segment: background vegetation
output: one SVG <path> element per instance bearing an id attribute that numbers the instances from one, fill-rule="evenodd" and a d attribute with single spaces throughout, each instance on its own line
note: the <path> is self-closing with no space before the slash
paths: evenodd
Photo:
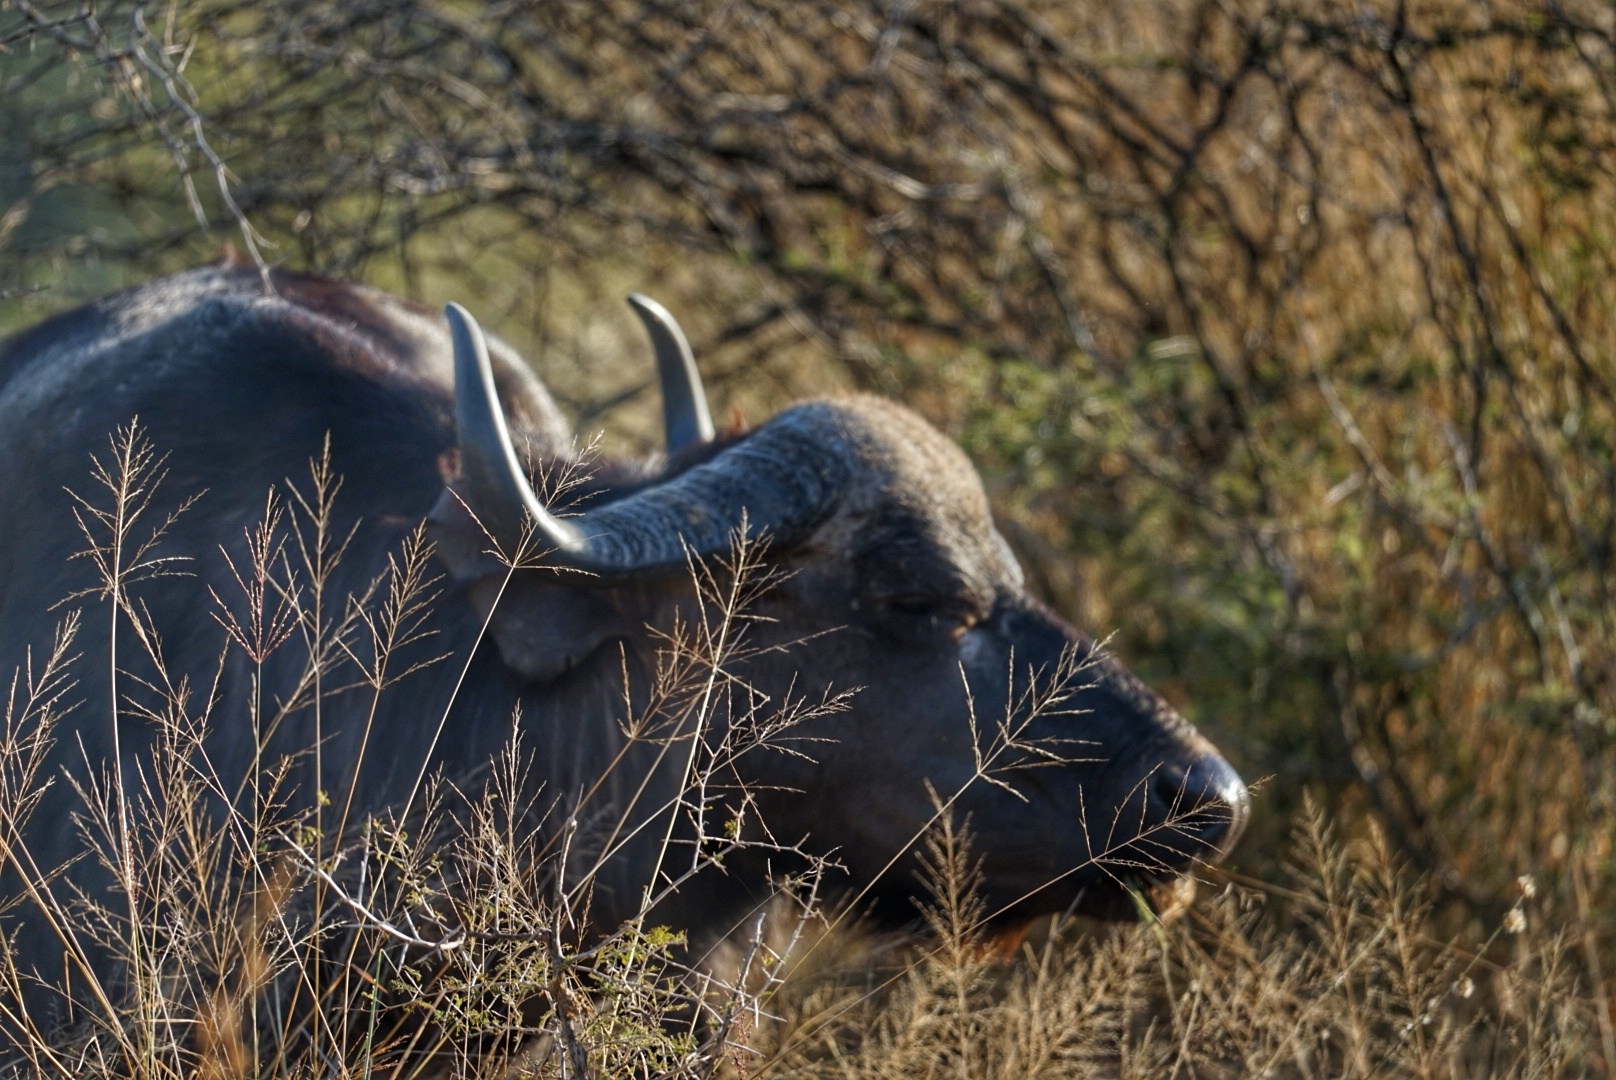
<path id="1" fill-rule="evenodd" d="M 719 410 L 760 418 L 791 398 L 844 386 L 899 396 L 960 440 L 985 474 L 1002 524 L 1041 596 L 1098 634 L 1212 736 L 1248 778 L 1265 778 L 1223 902 L 1190 920 L 1221 947 L 1133 932 L 1047 953 L 1074 1000 L 1100 993 L 1090 1049 L 1048 1060 L 1158 1076 L 1157 1068 L 1478 1074 L 1527 1068 L 1499 1046 L 1543 1048 L 1554 1023 L 1577 1036 L 1542 1068 L 1600 1073 L 1616 1063 L 1607 981 L 1616 933 L 1616 593 L 1616 9 L 1604 3 L 1159 0 L 1113 5 L 1024 2 L 523 2 L 3 3 L 0 26 L 0 329 L 14 329 L 113 287 L 214 258 L 227 240 L 248 256 L 368 281 L 434 303 L 457 298 L 530 356 L 584 430 L 605 422 L 618 446 L 641 447 L 650 405 L 640 343 L 617 297 L 634 287 L 659 296 L 687 325 Z M 1348 1037 L 1334 997 L 1374 929 L 1330 938 L 1325 881 L 1357 881 L 1349 908 L 1406 928 L 1431 985 L 1373 966 Z M 962 1005 L 973 994 L 1024 995 L 1047 968 L 980 979 L 962 953 L 951 966 L 961 1070 L 1028 1072 L 981 1049 L 1037 1043 L 990 1028 L 995 1011 Z M 845 1045 L 896 1054 L 915 998 L 883 999 Z M 1454 995 L 1476 962 L 1528 978 L 1526 1000 L 1489 981 L 1485 1008 Z M 1521 912 L 1529 873 L 1534 913 L 1556 928 L 1531 946 L 1499 929 Z M 1302 880 L 1286 875 L 1304 793 L 1315 799 Z M 1325 821 L 1340 838 L 1381 837 L 1341 865 L 1320 854 Z M 1324 1031 L 1323 1042 L 1264 1036 L 1255 1015 Z M 1551 985 L 1570 1012 L 1509 1028 Z M 1399 908 L 1397 875 L 1424 878 L 1426 906 Z M 1196 1026 L 1249 991 L 1218 1042 Z"/>

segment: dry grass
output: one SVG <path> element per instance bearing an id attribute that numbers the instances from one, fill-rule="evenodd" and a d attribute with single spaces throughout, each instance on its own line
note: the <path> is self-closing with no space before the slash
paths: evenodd
<path id="1" fill-rule="evenodd" d="M 114 649 L 106 673 L 75 670 L 82 612 L 64 614 L 50 654 L 14 677 L 0 759 L 7 864 L 23 887 L 11 913 L 64 948 L 75 1020 L 56 1031 L 14 952 L 0 956 L 0 1011 L 31 1074 L 158 1077 L 399 1076 L 1560 1076 L 1599 1072 L 1611 1058 L 1604 1002 L 1579 989 L 1578 948 L 1599 931 L 1521 878 L 1515 900 L 1479 942 L 1439 937 L 1430 882 L 1411 877 L 1380 830 L 1346 847 L 1310 801 L 1291 841 L 1287 884 L 1265 885 L 1208 867 L 1201 876 L 1217 896 L 1154 911 L 1142 895 L 1137 926 L 1109 929 L 1052 919 L 1015 952 L 987 934 L 968 839 L 941 798 L 925 843 L 917 935 L 893 939 L 859 930 L 853 910 L 820 908 L 821 860 L 781 888 L 771 908 L 693 965 L 680 935 L 645 919 L 660 896 L 757 841 L 717 824 L 713 795 L 739 755 L 787 738 L 793 723 L 841 701 L 716 724 L 706 719 L 715 681 L 733 679 L 745 647 L 747 608 L 770 584 L 762 551 L 739 535 L 729 562 L 696 570 L 696 614 L 667 635 L 649 694 L 624 693 L 645 706 L 618 719 L 627 735 L 689 757 L 682 791 L 665 806 L 596 805 L 586 793 L 561 821 L 540 813 L 519 728 L 477 786 L 431 776 L 410 803 L 379 817 L 293 794 L 297 758 L 257 756 L 245 777 L 221 774 L 207 752 L 217 717 L 185 680 L 169 680 L 160 637 L 135 586 L 186 571 L 187 560 L 150 554 L 181 513 L 148 521 L 164 478 L 162 457 L 130 426 L 92 470 L 98 488 L 74 497 L 101 587 L 71 599 L 108 612 L 107 631 L 159 673 L 138 695 L 117 689 L 136 669 Z M 396 651 L 423 637 L 435 587 L 428 548 L 416 534 L 359 597 L 326 591 L 347 542 L 338 528 L 340 483 L 322 458 L 284 506 L 273 493 L 246 537 L 250 563 L 230 568 L 241 595 L 215 598 L 221 646 L 262 667 L 276 649 L 306 647 L 305 674 L 290 693 L 254 692 L 249 722 L 262 747 L 275 724 L 350 692 L 391 694 L 412 672 L 390 669 Z M 27 822 L 62 726 L 99 721 L 63 713 L 78 678 L 108 678 L 121 716 L 155 725 L 159 738 L 135 768 L 95 770 L 78 791 L 84 852 L 103 866 L 111 890 L 65 886 L 28 846 Z M 589 926 L 588 895 L 626 831 L 665 827 L 667 831 L 638 916 L 615 928 Z M 681 822 L 699 838 L 688 857 L 673 837 Z M 991 756 L 972 782 L 992 782 Z"/>
<path id="2" fill-rule="evenodd" d="M 970 1068 L 988 1069 L 1022 979 L 1068 987 L 1072 1042 L 1051 1068 L 1194 1072 L 1491 1074 L 1607 1071 L 1616 1054 L 1608 1007 L 1616 890 L 1616 601 L 1616 240 L 1616 29 L 1608 4 L 1167 0 L 1105 7 L 1012 0 L 955 4 L 583 2 L 462 7 L 423 2 L 258 5 L 219 0 L 165 10 L 6 2 L 2 162 L 32 163 L 0 175 L 0 320 L 13 327 L 119 282 L 215 256 L 220 234 L 198 230 L 188 200 L 229 236 L 256 227 L 270 257 L 439 301 L 474 294 L 586 423 L 612 405 L 647 406 L 645 375 L 599 357 L 638 352 L 632 324 L 610 314 L 625 286 L 657 291 L 688 325 L 720 401 L 758 411 L 831 383 L 901 394 L 961 440 L 989 478 L 999 518 L 1038 592 L 1085 627 L 1118 631 L 1117 650 L 1204 728 L 1249 777 L 1269 777 L 1228 894 L 1170 926 L 1071 940 L 1063 930 L 1028 968 L 978 981 L 910 957 L 842 969 L 818 990 L 826 1003 L 908 971 L 815 1044 L 769 1069 L 909 1069 L 882 1055 L 916 1024 L 939 1031 L 918 1071 L 957 1070 L 959 986 L 984 1025 Z M 1288 832 L 1320 813 L 1349 841 L 1347 865 Z M 58 684 L 39 674 L 14 709 L 49 712 Z M 933 978 L 933 1004 L 880 1020 Z M 15 791 L 28 790 L 29 738 L 18 735 Z M 1526 932 L 1499 930 L 1519 908 Z"/>
<path id="3" fill-rule="evenodd" d="M 1532 881 L 1523 882 L 1517 902 L 1485 942 L 1464 944 L 1435 937 L 1427 887 L 1408 879 L 1380 836 L 1344 849 L 1318 809 L 1310 806 L 1292 838 L 1290 887 L 1251 891 L 1233 886 L 1174 920 L 1087 934 L 1056 922 L 1009 965 L 984 951 L 972 925 L 969 850 L 952 831 L 934 837 L 928 936 L 909 948 L 875 959 L 865 952 L 836 972 L 785 983 L 750 1057 L 736 1063 L 736 1075 L 913 1077 L 1262 1076 L 1549 1076 L 1598 1074 L 1603 1068 L 1594 1002 L 1577 990 L 1568 937 Z"/>

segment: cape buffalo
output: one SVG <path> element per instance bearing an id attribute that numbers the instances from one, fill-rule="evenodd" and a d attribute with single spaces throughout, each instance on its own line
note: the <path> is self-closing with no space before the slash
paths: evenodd
<path id="1" fill-rule="evenodd" d="M 165 687 L 187 678 L 193 710 L 211 717 L 206 749 L 219 775 L 240 778 L 278 755 L 293 755 L 289 801 L 352 793 L 355 814 L 398 810 L 425 771 L 473 774 L 520 724 L 546 798 L 564 801 L 607 772 L 597 805 L 664 805 L 682 780 L 684 759 L 653 738 L 625 747 L 624 711 L 642 707 L 659 648 L 700 615 L 692 565 L 726 556 L 740 529 L 767 542 L 762 567 L 774 581 L 747 609 L 747 645 L 723 676 L 771 707 L 853 691 L 844 709 L 815 716 L 791 732 L 798 752 L 739 755 L 720 801 L 742 788 L 779 847 L 833 855 L 863 910 L 899 923 L 914 918 L 915 842 L 943 797 L 972 830 L 987 910 L 999 924 L 1069 909 L 1115 917 L 1132 911 L 1128 880 L 1169 878 L 1224 855 L 1243 829 L 1249 797 L 1236 772 L 1161 697 L 1027 592 L 1015 557 L 993 524 L 980 480 L 959 449 L 907 408 L 865 395 L 806 401 L 753 429 L 715 435 L 685 341 L 665 311 L 636 297 L 662 372 L 669 453 L 645 463 L 593 462 L 570 487 L 556 477 L 579 466 L 571 430 L 529 367 L 454 304 L 443 317 L 371 288 L 224 264 L 159 280 L 55 317 L 0 345 L 0 647 L 7 671 L 41 652 L 69 597 L 103 628 L 80 636 L 76 697 L 39 782 L 51 781 L 22 836 L 5 836 L 4 893 L 18 892 L 20 849 L 39 867 L 57 866 L 78 849 L 75 788 L 116 759 L 132 785 L 146 766 L 156 727 L 140 708 L 160 677 L 132 643 L 112 657 L 94 558 L 81 558 L 93 455 L 106 458 L 109 435 L 135 420 L 164 459 L 140 528 L 183 510 L 144 558 L 161 569 L 130 585 L 132 604 L 161 641 Z M 256 685 L 250 658 L 224 646 L 214 596 L 232 594 L 246 531 L 263 515 L 268 490 L 295 487 L 324 453 L 342 483 L 332 502 L 341 556 L 324 588 L 331 598 L 360 593 L 424 521 L 444 591 L 430 617 L 434 636 L 407 646 L 399 665 L 442 654 L 372 706 L 365 694 L 335 694 L 314 707 L 291 707 L 261 748 L 243 718 L 252 692 L 285 704 L 305 664 L 269 658 Z M 689 880 L 655 913 L 659 922 L 719 931 L 788 863 L 778 850 Z M 597 883 L 591 917 L 606 927 L 635 909 L 668 834 L 646 828 Z M 24 964 L 50 973 L 63 949 L 20 905 L 5 916 Z M 53 887 L 107 888 L 106 874 L 84 859 Z M 1037 713 L 1039 685 L 1074 680 L 1060 706 Z M 108 670 L 125 672 L 115 729 Z M 498 553 L 526 552 L 514 571 Z M 733 702 L 711 722 L 733 723 Z"/>

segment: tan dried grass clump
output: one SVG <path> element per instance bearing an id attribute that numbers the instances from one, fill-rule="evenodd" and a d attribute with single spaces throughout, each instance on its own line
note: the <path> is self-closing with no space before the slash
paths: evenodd
<path id="1" fill-rule="evenodd" d="M 1036 966 L 1097 988 L 1062 1021 L 1106 1053 L 1052 1058 L 1071 1070 L 1294 1073 L 1608 1073 L 1616 1048 L 1607 1002 L 1616 930 L 1616 374 L 1616 22 L 1604 1 L 1160 0 L 1139 3 L 636 0 L 504 4 L 477 10 L 379 0 L 207 0 L 163 9 L 105 3 L 94 21 L 66 0 L 0 9 L 6 157 L 32 166 L 7 177 L 0 214 L 0 317 L 11 328 L 121 282 L 217 257 L 218 228 L 259 230 L 283 260 L 431 299 L 478 294 L 512 339 L 546 355 L 546 378 L 586 421 L 614 403 L 650 409 L 644 374 L 577 343 L 639 343 L 607 310 L 621 291 L 653 288 L 686 320 L 720 400 L 761 411 L 832 384 L 901 394 L 961 440 L 987 476 L 999 519 L 1038 592 L 1085 627 L 1118 629 L 1117 648 L 1254 777 L 1272 776 L 1238 857 L 1247 876 L 1166 928 L 1052 940 Z M 5 813 L 25 816 L 80 620 L 14 692 Z M 1292 820 L 1314 821 L 1309 792 L 1354 856 L 1329 874 L 1318 853 L 1282 860 Z M 876 1053 L 874 1005 L 821 1042 L 826 1057 L 771 1057 L 780 1072 Z M 848 966 L 812 994 L 839 1003 L 917 965 L 883 955 L 879 976 Z M 994 972 L 965 996 L 982 1005 L 1028 976 Z M 925 1072 L 966 1067 L 952 1050 L 902 1059 Z M 1463 974 L 1425 1011 L 1441 956 Z M 1403 874 L 1426 890 L 1381 920 Z"/>
<path id="2" fill-rule="evenodd" d="M 6 856 L 31 933 L 54 933 L 67 956 L 74 1023 L 59 1031 L 27 1003 L 34 978 L 9 950 L 0 957 L 0 1014 L 19 1042 L 15 1066 L 43 1076 L 743 1076 L 1576 1075 L 1611 1061 L 1603 1003 L 1578 992 L 1573 947 L 1597 929 L 1558 908 L 1528 877 L 1481 942 L 1438 938 L 1429 883 L 1411 880 L 1381 832 L 1344 849 L 1311 801 L 1293 842 L 1289 888 L 1271 887 L 1207 867 L 1202 887 L 1223 890 L 1197 906 L 1182 895 L 1161 916 L 1139 895 L 1140 924 L 1126 928 L 1043 926 L 1009 959 L 978 898 L 969 839 L 941 797 L 923 848 L 924 892 L 915 935 L 891 939 L 859 929 L 856 908 L 827 914 L 817 899 L 821 864 L 781 889 L 769 909 L 705 957 L 687 957 L 681 936 L 635 918 L 617 928 L 587 928 L 587 896 L 608 855 L 586 851 L 582 803 L 561 829 L 529 813 L 528 759 L 515 733 L 477 791 L 429 777 L 413 812 L 322 822 L 337 801 L 292 809 L 284 796 L 294 760 L 260 758 L 246 778 L 220 777 L 206 753 L 215 695 L 195 712 L 188 683 L 167 678 L 158 630 L 138 598 L 141 582 L 186 571 L 184 559 L 149 557 L 186 508 L 151 523 L 163 461 L 134 426 L 114 436 L 110 464 L 95 464 L 100 491 L 79 498 L 88 546 L 104 585 L 75 599 L 117 611 L 107 630 L 131 649 L 97 677 L 138 681 L 144 695 L 110 695 L 159 734 L 141 770 L 113 770 L 79 790 L 86 856 L 104 864 L 111 892 L 66 888 L 28 848 L 27 821 L 70 692 L 82 615 L 66 614 L 47 660 L 15 675 L 0 753 Z M 250 563 L 232 569 L 242 597 L 220 601 L 219 635 L 260 677 L 271 652 L 303 641 L 314 660 L 289 696 L 247 695 L 253 732 L 347 692 L 390 693 L 410 672 L 388 674 L 398 643 L 422 640 L 434 584 L 418 534 L 356 598 L 327 595 L 345 545 L 334 525 L 341 486 L 322 457 L 285 509 L 274 496 L 246 537 Z M 728 565 L 694 569 L 705 616 L 670 634 L 647 706 L 623 723 L 625 734 L 691 748 L 686 790 L 696 793 L 729 767 L 731 753 L 789 730 L 787 719 L 763 717 L 709 743 L 680 732 L 711 681 L 743 646 L 746 603 L 767 588 L 758 549 L 741 539 Z M 712 854 L 655 875 L 644 905 L 747 841 L 700 832 Z M 706 801 L 682 798 L 650 813 L 698 816 Z"/>
<path id="3" fill-rule="evenodd" d="M 1169 926 L 1153 920 L 1130 927 L 1073 926 L 1057 919 L 1007 963 L 982 954 L 967 843 L 945 828 L 930 840 L 932 904 L 925 909 L 929 935 L 891 951 L 855 957 L 832 973 L 786 983 L 768 1004 L 772 1019 L 756 1037 L 753 1056 L 736 1060 L 734 1076 L 1027 1078 L 1034 1077 L 1536 1077 L 1602 1075 L 1606 1065 L 1597 1012 L 1608 1005 L 1579 986 L 1574 951 L 1576 928 L 1529 886 L 1481 941 L 1443 940 L 1432 923 L 1430 884 L 1409 876 L 1380 834 L 1344 848 L 1316 805 L 1309 804 L 1292 837 L 1289 887 L 1250 888 L 1223 877 L 1227 887 Z"/>

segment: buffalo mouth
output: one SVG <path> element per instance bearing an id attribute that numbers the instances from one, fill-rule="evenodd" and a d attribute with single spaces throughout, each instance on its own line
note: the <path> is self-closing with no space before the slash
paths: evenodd
<path id="1" fill-rule="evenodd" d="M 1106 873 L 1090 865 L 1066 875 L 1058 875 L 1021 890 L 987 867 L 977 884 L 982 908 L 972 932 L 984 955 L 1009 961 L 1029 934 L 1052 919 L 1062 922 L 1074 918 L 1100 923 L 1173 922 L 1189 910 L 1200 888 L 1195 870 L 1212 865 L 1216 860 L 1207 858 L 1146 870 L 1133 866 Z M 861 906 L 874 927 L 909 932 L 924 924 L 922 910 L 934 906 L 937 898 L 923 898 L 911 887 L 874 890 Z"/>
<path id="2" fill-rule="evenodd" d="M 1056 930 L 1050 919 L 1065 921 L 1073 917 L 1108 923 L 1140 922 L 1147 919 L 1164 923 L 1174 922 L 1191 908 L 1199 889 L 1196 878 L 1188 874 L 1158 881 L 1107 883 L 1108 888 L 1091 890 L 1066 909 L 1032 914 L 1009 912 L 988 920 L 978 931 L 979 950 L 986 957 L 1007 962 L 1015 957 L 1030 935 L 1036 938 L 1041 927 L 1050 934 Z"/>
<path id="3" fill-rule="evenodd" d="M 985 885 L 1002 896 L 997 905 L 989 903 L 988 925 L 999 929 L 1048 915 L 1071 914 L 1109 921 L 1130 922 L 1147 916 L 1158 918 L 1181 912 L 1193 901 L 1196 869 L 1214 865 L 1226 858 L 1245 830 L 1250 810 L 1250 795 L 1238 777 L 1219 757 L 1177 772 L 1163 770 L 1148 794 L 1135 787 L 1136 796 L 1150 799 L 1130 836 L 1084 837 L 1082 854 L 1070 862 L 1071 869 L 1050 875 L 1017 896 L 1011 883 L 1027 877 L 1026 868 L 1005 867 L 996 889 L 993 871 L 987 871 Z"/>
<path id="4" fill-rule="evenodd" d="M 1193 902 L 1197 887 L 1194 873 L 1186 868 L 1184 872 L 1147 874 L 1131 872 L 1087 880 L 1073 887 L 1070 883 L 1053 883 L 994 910 L 991 901 L 983 925 L 986 934 L 995 936 L 1024 928 L 1031 923 L 1054 916 L 1067 917 L 1074 916 L 1108 922 L 1134 922 L 1146 917 L 1165 920 L 1176 917 Z"/>
<path id="5" fill-rule="evenodd" d="M 1115 922 L 1173 918 L 1193 902 L 1196 872 L 1226 859 L 1245 830 L 1250 812 L 1250 794 L 1233 769 L 1216 754 L 1203 754 L 1184 764 L 1156 765 L 1145 770 L 1143 779 L 1097 798 L 1062 800 L 1063 805 L 1109 806 L 1101 829 L 1090 812 L 1047 843 L 1033 839 L 1034 828 L 970 834 L 971 848 L 985 856 L 977 866 L 978 895 L 982 905 L 979 927 L 986 938 L 1008 940 L 1038 920 L 1065 915 Z M 917 889 L 915 878 L 929 876 L 913 867 L 909 875 L 894 873 L 865 892 L 867 913 L 878 924 L 894 929 L 914 926 L 918 908 L 930 905 Z"/>

